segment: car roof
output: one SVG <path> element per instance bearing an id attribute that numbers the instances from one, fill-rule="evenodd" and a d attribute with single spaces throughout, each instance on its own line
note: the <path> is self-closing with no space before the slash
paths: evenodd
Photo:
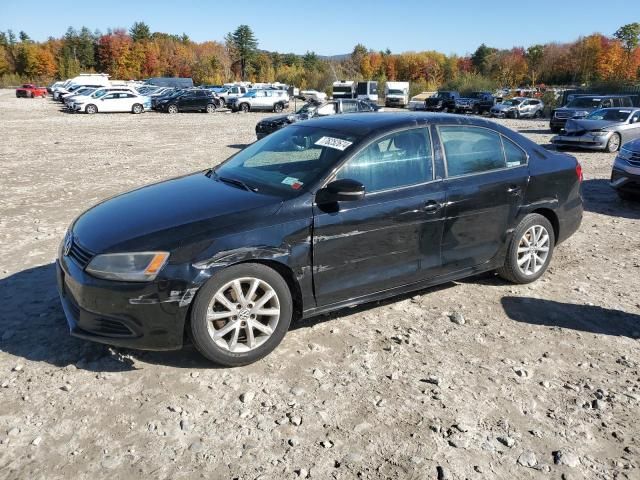
<path id="1" fill-rule="evenodd" d="M 476 125 L 490 128 L 502 132 L 501 126 L 493 122 L 477 117 L 449 114 L 426 112 L 379 112 L 374 114 L 370 113 L 358 113 L 338 115 L 332 115 L 320 118 L 316 118 L 305 121 L 302 125 L 311 127 L 324 128 L 358 136 L 373 134 L 404 128 L 425 126 L 429 124 L 443 124 Z"/>

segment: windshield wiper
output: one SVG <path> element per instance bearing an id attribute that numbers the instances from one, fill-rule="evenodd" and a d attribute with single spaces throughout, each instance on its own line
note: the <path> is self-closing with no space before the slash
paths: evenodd
<path id="1" fill-rule="evenodd" d="M 210 173 L 214 178 L 216 180 L 243 188 L 248 191 L 257 193 L 258 189 L 250 186 L 244 182 L 240 180 L 227 177 L 223 177 L 217 174 L 216 170 L 211 170 Z"/>

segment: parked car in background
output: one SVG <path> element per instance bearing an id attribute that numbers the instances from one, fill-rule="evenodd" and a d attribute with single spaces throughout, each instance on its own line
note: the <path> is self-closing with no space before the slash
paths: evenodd
<path id="1" fill-rule="evenodd" d="M 222 106 L 222 102 L 210 90 L 204 89 L 188 89 L 167 97 L 162 97 L 156 105 L 156 109 L 163 112 L 174 114 L 181 112 L 203 112 L 212 113 Z"/>
<path id="2" fill-rule="evenodd" d="M 640 109 L 618 108 L 604 108 L 592 112 L 583 119 L 568 119 L 564 127 L 565 133 L 552 138 L 552 143 L 559 147 L 575 147 L 612 152 L 616 152 L 622 144 L 640 138 Z"/>
<path id="3" fill-rule="evenodd" d="M 636 200 L 640 199 L 640 139 L 637 139 L 622 146 L 614 162 L 611 175 L 611 180 L 610 184 L 617 192 L 620 197 L 625 200 Z"/>
<path id="4" fill-rule="evenodd" d="M 312 101 L 320 103 L 327 100 L 327 94 L 323 92 L 320 92 L 316 90 L 300 90 L 300 96 L 303 100 L 308 101 Z"/>
<path id="5" fill-rule="evenodd" d="M 504 101 L 491 107 L 489 112 L 491 117 L 512 118 L 542 118 L 544 115 L 544 104 L 541 100 L 524 97 L 516 97 Z"/>
<path id="6" fill-rule="evenodd" d="M 67 103 L 67 108 L 74 111 L 84 111 L 84 107 L 89 103 L 94 102 L 110 92 L 129 92 L 137 95 L 138 94 L 133 88 L 125 87 L 101 87 L 96 89 L 92 92 L 85 95 L 76 95 L 72 100 Z"/>
<path id="7" fill-rule="evenodd" d="M 455 113 L 467 113 L 480 114 L 489 113 L 491 109 L 495 104 L 495 97 L 489 92 L 473 92 L 463 97 L 457 98 L 455 101 Z"/>
<path id="8" fill-rule="evenodd" d="M 384 88 L 385 98 L 385 106 L 390 107 L 396 107 L 405 108 L 409 102 L 409 82 L 403 82 L 387 81 Z"/>
<path id="9" fill-rule="evenodd" d="M 251 90 L 241 97 L 227 99 L 227 106 L 234 112 L 240 111 L 245 112 L 260 110 L 264 110 L 276 112 L 280 112 L 289 107 L 289 99 L 287 91 L 267 89 L 260 89 L 256 90 Z"/>
<path id="10" fill-rule="evenodd" d="M 66 108 L 72 110 L 73 105 L 76 99 L 83 97 L 87 97 L 94 93 L 98 89 L 94 87 L 83 87 L 70 94 L 65 95 L 63 98 L 63 102 Z"/>
<path id="11" fill-rule="evenodd" d="M 139 114 L 151 109 L 151 103 L 149 98 L 136 94 L 131 91 L 121 90 L 123 91 L 105 91 L 102 95 L 94 97 L 87 97 L 74 101 L 74 110 L 84 112 L 88 114 L 103 113 L 130 112 L 130 113 Z"/>
<path id="12" fill-rule="evenodd" d="M 59 100 L 59 98 L 62 94 L 69 93 L 70 89 L 79 86 L 90 86 L 99 87 L 112 85 L 107 74 L 88 74 L 82 74 L 67 80 L 61 85 L 53 89 L 52 90 L 52 96 L 54 100 Z"/>
<path id="13" fill-rule="evenodd" d="M 434 91 L 425 91 L 411 98 L 408 105 L 408 109 L 414 111 L 419 111 L 426 110 L 426 99 L 436 95 L 438 93 Z"/>
<path id="14" fill-rule="evenodd" d="M 153 77 L 145 80 L 144 85 L 152 85 L 162 87 L 179 88 L 184 89 L 189 88 L 193 88 L 194 84 L 192 78 L 188 77 Z"/>
<path id="15" fill-rule="evenodd" d="M 350 99 L 355 98 L 355 89 L 356 85 L 354 81 L 343 80 L 334 82 L 332 86 L 332 97 L 335 99 L 343 98 Z"/>
<path id="16" fill-rule="evenodd" d="M 249 146 L 215 168 L 151 185 L 105 200 L 76 218 L 66 233 L 56 261 L 58 291 L 72 336 L 128 348 L 161 350 L 180 349 L 186 336 L 192 338 L 197 350 L 213 362 L 231 367 L 254 362 L 272 352 L 286 335 L 292 321 L 379 300 L 493 270 L 512 283 L 527 284 L 540 278 L 550 265 L 555 248 L 578 230 L 582 217 L 581 168 L 574 156 L 548 151 L 506 127 L 475 117 L 396 113 L 334 115 L 289 126 Z"/>
<path id="17" fill-rule="evenodd" d="M 314 102 L 305 103 L 296 113 L 290 114 L 268 117 L 260 121 L 256 126 L 256 137 L 260 139 L 288 125 L 313 118 L 333 115 L 337 114 L 352 113 L 377 112 L 382 110 L 378 105 L 366 100 L 350 99 L 334 99 L 321 104 Z"/>
<path id="18" fill-rule="evenodd" d="M 234 85 L 227 88 L 223 91 L 217 93 L 218 97 L 221 98 L 225 105 L 228 104 L 231 99 L 240 97 L 248 93 L 250 89 L 249 87 L 245 86 Z"/>
<path id="19" fill-rule="evenodd" d="M 583 95 L 575 95 L 571 101 L 566 105 L 551 112 L 550 125 L 551 132 L 559 133 L 564 127 L 567 120 L 571 118 L 584 118 L 592 111 L 603 108 L 613 108 L 617 107 L 624 108 L 632 108 L 633 104 L 630 96 L 620 95 L 606 95 L 587 94 Z"/>
<path id="20" fill-rule="evenodd" d="M 460 93 L 456 91 L 438 91 L 436 95 L 428 98 L 425 101 L 425 110 L 429 111 L 444 112 L 455 111 L 455 101 L 460 98 Z"/>
<path id="21" fill-rule="evenodd" d="M 63 86 L 64 82 L 62 81 L 59 81 L 55 82 L 49 86 L 47 88 L 48 93 L 51 94 L 53 93 L 53 90 L 59 87 Z"/>
<path id="22" fill-rule="evenodd" d="M 17 98 L 29 98 L 42 97 L 42 98 L 46 97 L 48 93 L 46 87 L 38 87 L 33 84 L 23 84 L 22 86 L 16 89 L 15 94 Z"/>

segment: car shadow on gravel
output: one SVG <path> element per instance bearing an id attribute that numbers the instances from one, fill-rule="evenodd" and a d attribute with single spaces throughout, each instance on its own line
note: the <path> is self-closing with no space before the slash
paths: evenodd
<path id="1" fill-rule="evenodd" d="M 592 179 L 583 181 L 582 186 L 582 193 L 584 205 L 584 210 L 605 215 L 630 219 L 640 219 L 640 201 L 630 201 L 620 199 L 614 189 L 610 186 L 608 181 L 604 179 Z"/>
<path id="2" fill-rule="evenodd" d="M 58 367 L 73 365 L 80 369 L 98 372 L 115 372 L 133 370 L 133 362 L 119 351 L 104 345 L 85 341 L 71 337 L 57 293 L 55 267 L 53 263 L 18 272 L 0 280 L 0 303 L 3 307 L 0 319 L 0 350 L 10 354 L 30 361 L 45 362 Z"/>
<path id="3" fill-rule="evenodd" d="M 640 315 L 602 307 L 582 304 L 571 304 L 536 298 L 524 297 L 503 297 L 501 301 L 503 308 L 508 317 L 516 321 L 536 325 L 576 330 L 596 334 L 628 337 L 634 339 L 640 339 Z"/>

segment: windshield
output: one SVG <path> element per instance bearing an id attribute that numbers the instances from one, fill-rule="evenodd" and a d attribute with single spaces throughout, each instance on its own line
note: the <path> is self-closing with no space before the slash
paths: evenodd
<path id="1" fill-rule="evenodd" d="M 352 88 L 351 86 L 334 86 L 333 89 L 334 92 L 346 92 L 351 93 L 353 89 Z"/>
<path id="2" fill-rule="evenodd" d="M 293 196 L 309 187 L 329 171 L 337 161 L 353 148 L 360 138 L 337 131 L 296 125 L 292 125 L 277 131 L 245 148 L 216 169 L 215 173 L 220 180 L 228 179 L 242 182 L 252 189 L 262 193 L 280 195 Z"/>
<path id="3" fill-rule="evenodd" d="M 451 94 L 450 92 L 438 92 L 436 96 L 437 98 L 441 98 L 446 99 L 450 98 Z"/>
<path id="4" fill-rule="evenodd" d="M 629 117 L 632 111 L 628 109 L 599 109 L 589 114 L 584 118 L 591 120 L 606 120 L 618 122 L 625 122 Z"/>
<path id="5" fill-rule="evenodd" d="M 404 93 L 402 90 L 398 89 L 389 89 L 388 92 L 388 94 L 397 95 L 403 95 Z"/>
<path id="6" fill-rule="evenodd" d="M 317 108 L 317 105 L 316 105 L 312 103 L 305 103 L 301 108 L 296 111 L 297 114 L 303 114 L 310 113 L 314 112 Z"/>
<path id="7" fill-rule="evenodd" d="M 601 98 L 579 97 L 573 100 L 565 106 L 571 108 L 595 108 L 601 103 Z"/>
<path id="8" fill-rule="evenodd" d="M 520 104 L 521 103 L 519 100 L 513 99 L 511 100 L 507 100 L 501 103 L 505 104 L 503 105 L 515 106 Z"/>
<path id="9" fill-rule="evenodd" d="M 96 91 L 90 96 L 93 98 L 100 98 L 106 94 L 109 91 L 105 89 L 101 89 Z"/>

